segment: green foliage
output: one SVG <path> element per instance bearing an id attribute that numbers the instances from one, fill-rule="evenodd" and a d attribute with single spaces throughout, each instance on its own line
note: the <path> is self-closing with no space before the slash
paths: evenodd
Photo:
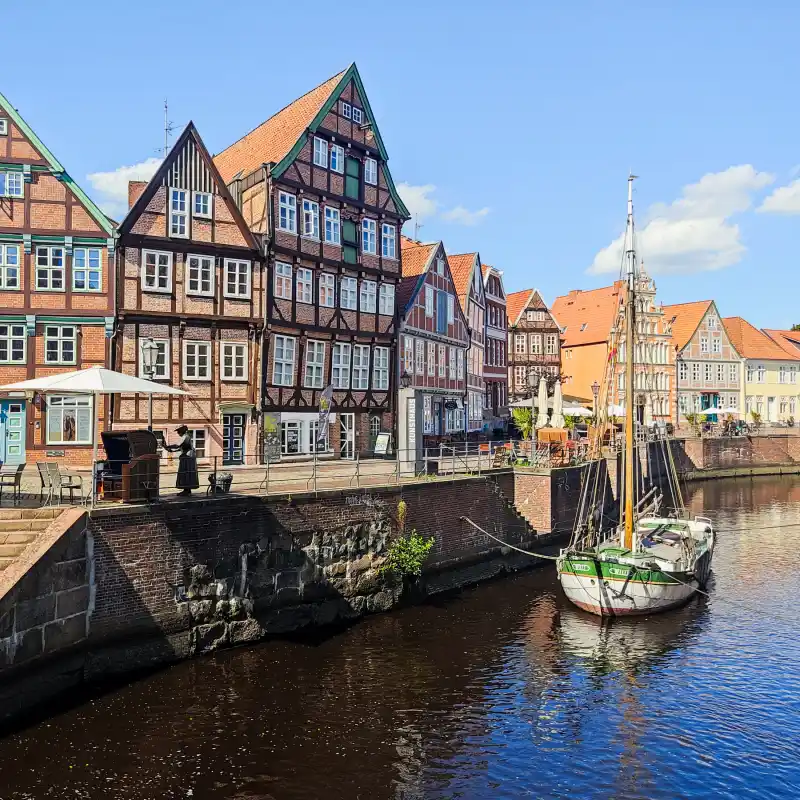
<path id="1" fill-rule="evenodd" d="M 800 331 L 800 324 L 793 324 L 790 330 L 793 331 Z"/>
<path id="2" fill-rule="evenodd" d="M 381 574 L 392 573 L 399 576 L 409 576 L 416 577 L 420 575 L 424 561 L 434 544 L 434 538 L 424 539 L 414 528 L 408 536 L 400 536 L 390 544 L 386 560 L 380 569 Z"/>
<path id="3" fill-rule="evenodd" d="M 402 498 L 398 500 L 397 507 L 397 515 L 398 525 L 401 531 L 404 530 L 407 510 L 407 504 Z"/>
<path id="4" fill-rule="evenodd" d="M 512 418 L 523 439 L 530 439 L 534 430 L 534 420 L 532 408 L 518 407 L 512 409 Z"/>
<path id="5" fill-rule="evenodd" d="M 564 417 L 565 423 L 565 427 L 570 430 L 574 430 L 578 417 L 568 415 Z"/>
<path id="6" fill-rule="evenodd" d="M 758 427 L 762 421 L 762 416 L 759 412 L 755 411 L 751 411 L 750 414 L 754 425 Z"/>

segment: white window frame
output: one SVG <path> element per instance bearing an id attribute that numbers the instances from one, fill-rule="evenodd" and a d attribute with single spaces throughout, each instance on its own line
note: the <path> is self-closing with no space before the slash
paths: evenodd
<path id="1" fill-rule="evenodd" d="M 679 361 L 679 380 L 688 380 L 688 364 L 683 361 Z"/>
<path id="2" fill-rule="evenodd" d="M 454 324 L 454 315 L 455 299 L 453 295 L 448 293 L 447 298 L 447 321 L 448 325 Z"/>
<path id="3" fill-rule="evenodd" d="M 341 220 L 340 209 L 328 206 L 325 207 L 325 243 L 340 246 L 341 244 Z"/>
<path id="4" fill-rule="evenodd" d="M 352 390 L 369 390 L 370 351 L 370 345 L 353 344 L 352 367 Z"/>
<path id="5" fill-rule="evenodd" d="M 141 263 L 141 278 L 140 282 L 142 291 L 158 293 L 171 293 L 173 284 L 173 254 L 169 252 L 153 250 L 142 250 Z M 153 284 L 152 286 L 147 285 L 147 258 L 149 255 L 154 257 L 155 261 L 154 265 Z M 165 278 L 166 282 L 166 286 L 162 287 L 158 285 L 160 276 L 159 274 L 163 266 L 166 272 Z M 163 256 L 165 259 L 165 263 L 160 263 Z"/>
<path id="6" fill-rule="evenodd" d="M 403 338 L 403 367 L 404 371 L 411 375 L 414 373 L 414 340 L 412 336 L 405 335 Z"/>
<path id="7" fill-rule="evenodd" d="M 328 169 L 328 143 L 325 139 L 315 136 L 313 144 L 313 165 Z"/>
<path id="8" fill-rule="evenodd" d="M 192 216 L 196 218 L 205 219 L 211 219 L 213 215 L 213 194 L 206 192 L 198 192 L 196 191 L 192 193 Z M 205 198 L 207 210 L 197 210 L 198 201 L 203 201 Z"/>
<path id="9" fill-rule="evenodd" d="M 415 339 L 415 374 L 420 375 L 424 375 L 425 363 L 425 342 L 421 339 Z"/>
<path id="10" fill-rule="evenodd" d="M 334 389 L 341 390 L 350 389 L 351 350 L 351 344 L 344 342 L 337 342 L 333 344 L 331 378 L 331 383 Z"/>
<path id="11" fill-rule="evenodd" d="M 330 169 L 335 172 L 340 174 L 344 174 L 344 163 L 345 159 L 343 146 L 333 144 L 330 148 Z"/>
<path id="12" fill-rule="evenodd" d="M 456 348 L 450 345 L 449 350 L 449 355 L 448 374 L 450 379 L 453 380 L 456 378 Z"/>
<path id="13" fill-rule="evenodd" d="M 24 176 L 22 171 L 10 171 L 2 170 L 0 174 L 3 178 L 3 188 L 0 192 L 0 197 L 4 197 L 16 199 L 20 199 L 24 198 Z M 14 191 L 11 191 L 13 183 Z"/>
<path id="14" fill-rule="evenodd" d="M 527 338 L 526 334 L 518 334 L 520 333 L 514 335 L 514 350 L 515 354 L 522 355 L 526 354 L 527 342 Z"/>
<path id="15" fill-rule="evenodd" d="M 364 161 L 364 182 L 371 185 L 378 185 L 378 163 L 376 159 L 368 157 Z"/>
<path id="16" fill-rule="evenodd" d="M 556 334 L 546 334 L 545 343 L 545 355 L 556 355 L 558 348 L 558 342 Z"/>
<path id="17" fill-rule="evenodd" d="M 248 346 L 246 342 L 231 341 L 221 341 L 220 363 L 219 367 L 221 380 L 236 382 L 246 382 L 249 380 L 248 371 L 249 353 L 248 355 Z M 237 359 L 241 359 L 241 370 L 237 366 Z M 230 358 L 230 364 L 226 363 Z"/>
<path id="18" fill-rule="evenodd" d="M 35 291 L 47 291 L 64 292 L 66 271 L 65 257 L 66 252 L 64 247 L 56 246 L 37 246 L 35 253 Z M 46 285 L 40 285 L 40 277 L 45 277 Z M 43 255 L 46 259 L 45 263 L 40 263 L 40 259 Z M 56 258 L 60 259 L 60 266 L 56 263 Z"/>
<path id="19" fill-rule="evenodd" d="M 8 120 L 3 118 L 4 119 L 0 119 L 0 135 L 4 136 L 8 135 Z"/>
<path id="20" fill-rule="evenodd" d="M 143 346 L 145 342 L 144 338 L 138 340 L 138 371 L 139 377 L 149 380 L 159 381 L 160 380 L 171 380 L 170 339 L 166 338 L 153 338 L 153 342 L 157 345 L 158 349 L 156 354 L 155 369 L 153 377 L 145 373 L 144 368 Z"/>
<path id="21" fill-rule="evenodd" d="M 332 308 L 335 307 L 335 291 L 336 277 L 334 274 L 326 272 L 320 272 L 318 276 L 318 301 L 320 307 Z"/>
<path id="22" fill-rule="evenodd" d="M 348 119 L 352 119 L 352 106 L 348 103 L 344 101 L 341 101 L 341 112 L 342 116 Z"/>
<path id="23" fill-rule="evenodd" d="M 446 346 L 443 344 L 438 344 L 438 377 L 442 378 L 446 377 Z"/>
<path id="24" fill-rule="evenodd" d="M 48 445 L 87 445 L 92 443 L 94 431 L 94 405 L 92 396 L 82 395 L 52 395 L 47 398 L 47 411 L 45 423 L 46 427 L 46 440 Z M 74 409 L 75 423 L 75 441 L 67 441 L 63 440 L 64 410 Z M 55 414 L 60 411 L 61 422 L 60 429 L 60 438 L 51 438 L 51 416 Z M 88 415 L 88 421 L 84 427 L 87 435 L 83 438 L 77 438 L 80 428 L 78 417 L 81 410 L 85 412 L 83 416 L 85 421 Z"/>
<path id="25" fill-rule="evenodd" d="M 46 365 L 73 365 L 77 363 L 78 334 L 78 326 L 66 324 L 52 324 L 46 323 L 44 327 L 44 356 Z M 71 357 L 64 357 L 64 343 L 71 343 Z M 56 357 L 51 359 L 49 344 L 54 341 L 56 342 Z M 65 335 L 65 331 L 69 331 L 70 335 Z"/>
<path id="26" fill-rule="evenodd" d="M 430 318 L 434 316 L 434 295 L 432 287 L 425 285 L 424 299 L 425 315 Z"/>
<path id="27" fill-rule="evenodd" d="M 395 309 L 395 285 L 391 283 L 381 283 L 379 291 L 379 307 L 378 305 L 379 314 L 393 317 Z"/>
<path id="28" fill-rule="evenodd" d="M 729 364 L 729 382 L 734 383 L 738 382 L 738 378 L 739 372 L 737 364 Z"/>
<path id="29" fill-rule="evenodd" d="M 72 264 L 72 291 L 82 293 L 94 293 L 101 292 L 103 288 L 102 257 L 102 249 L 94 247 L 82 247 L 73 249 Z M 77 277 L 80 272 L 85 273 L 85 287 L 80 289 L 77 285 Z M 96 273 L 97 288 L 91 288 L 92 276 Z M 80 266 L 78 262 L 82 257 L 84 266 Z M 91 266 L 95 258 L 97 266 Z"/>
<path id="30" fill-rule="evenodd" d="M 377 285 L 375 281 L 369 280 L 362 280 L 360 288 L 360 311 L 368 313 L 376 313 L 376 305 Z"/>
<path id="31" fill-rule="evenodd" d="M 303 199 L 302 204 L 302 231 L 301 235 L 305 238 L 319 240 L 320 235 L 319 226 L 319 203 L 308 199 Z"/>
<path id="32" fill-rule="evenodd" d="M 703 354 L 707 354 L 709 351 L 709 337 L 705 336 L 700 336 L 700 352 Z"/>
<path id="33" fill-rule="evenodd" d="M 340 308 L 348 310 L 357 310 L 358 306 L 358 282 L 356 278 L 348 276 L 343 276 L 340 281 Z"/>
<path id="34" fill-rule="evenodd" d="M 427 375 L 430 377 L 434 377 L 436 373 L 436 346 L 434 342 L 428 341 L 427 344 Z"/>
<path id="35" fill-rule="evenodd" d="M 190 253 L 185 256 L 185 289 L 187 296 L 213 297 L 215 292 L 215 278 L 216 266 L 214 257 Z M 196 288 L 192 288 L 193 280 L 197 284 Z M 203 284 L 207 282 L 209 288 L 203 288 Z M 194 270 L 197 277 L 191 277 Z M 192 266 L 193 259 L 197 263 Z"/>
<path id="36" fill-rule="evenodd" d="M 320 389 L 324 387 L 324 376 L 326 345 L 325 341 L 308 339 L 306 343 L 304 381 L 304 388 Z"/>
<path id="37" fill-rule="evenodd" d="M 212 378 L 211 370 L 212 354 L 212 344 L 210 341 L 198 340 L 183 340 L 182 377 L 183 381 L 190 381 L 209 382 Z M 195 363 L 190 371 L 189 365 L 190 350 Z M 206 361 L 205 366 L 201 368 L 200 360 L 204 355 Z"/>
<path id="38" fill-rule="evenodd" d="M 0 358 L 0 364 L 25 364 L 27 360 L 27 330 L 24 323 L 18 324 L 10 323 L 0 323 L 0 344 L 7 352 L 7 358 L 4 359 Z M 14 346 L 15 343 L 22 343 L 21 351 L 17 351 L 18 358 L 13 357 L 15 351 Z"/>
<path id="39" fill-rule="evenodd" d="M 368 218 L 364 218 L 361 225 L 362 233 L 362 253 L 366 254 L 377 255 L 377 225 L 376 220 Z"/>
<path id="40" fill-rule="evenodd" d="M 381 228 L 381 251 L 382 257 L 387 259 L 396 260 L 396 228 L 393 224 L 382 223 Z"/>
<path id="41" fill-rule="evenodd" d="M 719 355 L 722 351 L 722 341 L 720 337 L 712 337 L 711 342 L 711 352 Z"/>
<path id="42" fill-rule="evenodd" d="M 361 124 L 363 121 L 363 111 L 359 108 L 353 105 L 351 109 L 352 111 L 352 119 L 353 123 L 357 124 Z"/>
<path id="43" fill-rule="evenodd" d="M 293 295 L 293 270 L 292 265 L 286 262 L 275 262 L 274 269 L 274 284 L 273 289 L 275 299 L 291 300 Z"/>
<path id="44" fill-rule="evenodd" d="M 189 238 L 189 213 L 190 197 L 191 193 L 187 190 L 174 187 L 170 187 L 169 192 L 169 236 L 172 238 Z M 176 199 L 182 194 L 182 201 L 183 208 L 174 208 Z"/>
<path id="45" fill-rule="evenodd" d="M 288 192 L 283 191 L 279 191 L 279 200 L 278 229 L 285 232 L 297 234 L 297 207 L 296 196 Z"/>
<path id="46" fill-rule="evenodd" d="M 244 299 L 250 299 L 252 288 L 252 262 L 247 260 L 231 259 L 224 259 L 224 284 L 223 293 L 225 298 Z M 231 290 L 231 283 L 234 287 L 234 291 Z"/>
<path id="47" fill-rule="evenodd" d="M 373 353 L 373 390 L 382 391 L 388 391 L 389 387 L 389 348 L 383 347 L 375 347 Z"/>
<path id="48" fill-rule="evenodd" d="M 294 385 L 294 366 L 296 351 L 296 338 L 282 335 L 275 335 L 274 341 L 272 385 L 279 386 L 286 386 L 290 387 Z"/>
<path id="49" fill-rule="evenodd" d="M 296 276 L 295 280 L 296 284 L 296 300 L 298 303 L 313 304 L 313 270 L 303 267 L 298 267 L 296 271 Z"/>
<path id="50" fill-rule="evenodd" d="M 459 380 L 464 378 L 465 360 L 464 353 L 464 349 L 458 349 L 457 354 L 457 366 L 458 378 Z"/>
<path id="51" fill-rule="evenodd" d="M 4 244 L 0 243 L 0 290 L 7 291 L 18 291 L 22 289 L 21 280 L 21 272 L 22 268 L 21 259 L 21 246 L 17 244 Z M 14 254 L 12 262 L 12 253 Z"/>

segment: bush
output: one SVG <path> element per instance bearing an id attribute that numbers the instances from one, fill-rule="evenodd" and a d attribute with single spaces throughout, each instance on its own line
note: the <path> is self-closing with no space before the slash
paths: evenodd
<path id="1" fill-rule="evenodd" d="M 434 544 L 434 538 L 425 539 L 413 529 L 409 536 L 400 536 L 390 544 L 386 560 L 380 569 L 381 574 L 391 573 L 403 577 L 409 576 L 414 577 L 421 575 L 423 564 Z"/>

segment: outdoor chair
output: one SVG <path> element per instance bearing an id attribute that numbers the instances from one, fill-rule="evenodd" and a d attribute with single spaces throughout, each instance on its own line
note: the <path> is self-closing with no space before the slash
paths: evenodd
<path id="1" fill-rule="evenodd" d="M 64 490 L 69 491 L 70 495 L 70 504 L 74 504 L 74 496 L 75 490 L 78 490 L 81 502 L 84 502 L 83 481 L 81 476 L 69 471 L 60 471 L 59 466 L 56 462 L 46 462 L 47 469 L 51 482 L 50 501 L 52 501 L 54 495 L 58 492 L 59 504 L 63 502 Z"/>
<path id="2" fill-rule="evenodd" d="M 48 471 L 46 462 L 36 462 L 36 464 L 40 480 L 40 493 L 39 497 L 40 503 L 44 502 L 46 493 L 48 502 L 50 501 L 52 493 L 52 482 Z"/>
<path id="3" fill-rule="evenodd" d="M 25 463 L 17 465 L 15 471 L 0 472 L 0 506 L 2 503 L 2 491 L 4 487 L 12 489 L 12 501 L 15 506 L 21 501 L 21 480 L 25 467 Z"/>

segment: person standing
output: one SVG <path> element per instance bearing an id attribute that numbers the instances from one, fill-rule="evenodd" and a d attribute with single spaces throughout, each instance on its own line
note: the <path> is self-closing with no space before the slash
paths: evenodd
<path id="1" fill-rule="evenodd" d="M 180 452 L 176 488 L 182 489 L 178 496 L 191 496 L 191 490 L 199 488 L 196 454 L 189 430 L 184 424 L 174 430 L 182 438 L 179 444 L 173 445 L 166 445 L 166 449 L 170 452 Z"/>

